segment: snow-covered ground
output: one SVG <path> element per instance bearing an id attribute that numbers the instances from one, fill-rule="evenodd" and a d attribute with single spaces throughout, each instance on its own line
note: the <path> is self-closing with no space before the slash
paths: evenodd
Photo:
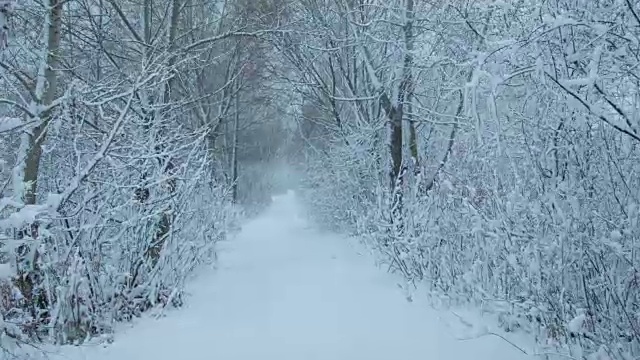
<path id="1" fill-rule="evenodd" d="M 113 344 L 106 346 L 86 346 L 62 349 L 59 354 L 50 354 L 50 359 L 125 360 L 195 360 L 199 359 L 216 360 L 314 360 L 390 360 L 394 359 L 457 360 L 514 360 L 531 359 L 495 335 L 463 340 L 441 320 L 443 314 L 416 302 L 408 302 L 396 283 L 397 278 L 375 267 L 371 258 L 360 254 L 355 246 L 343 238 L 319 233 L 306 225 L 299 215 L 293 193 L 277 197 L 268 212 L 247 224 L 237 239 L 223 243 L 218 269 L 199 276 L 191 285 L 185 308 L 169 311 L 166 316 L 159 319 L 146 318 L 116 335 Z"/>

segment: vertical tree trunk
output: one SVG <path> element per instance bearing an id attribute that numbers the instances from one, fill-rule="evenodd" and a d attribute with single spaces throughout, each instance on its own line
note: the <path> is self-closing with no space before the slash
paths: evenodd
<path id="1" fill-rule="evenodd" d="M 405 111 L 407 119 L 409 123 L 410 137 L 409 144 L 411 156 L 417 161 L 418 159 L 418 152 L 415 126 L 412 115 L 412 104 L 414 93 L 413 65 L 414 61 L 413 53 L 414 49 L 414 36 L 413 29 L 414 7 L 414 0 L 406 0 L 405 17 L 406 21 L 403 29 L 404 33 L 405 53 L 403 67 L 403 77 L 400 90 L 399 106 L 406 106 L 409 111 Z"/>
<path id="2" fill-rule="evenodd" d="M 164 209 L 157 224 L 153 240 L 148 252 L 152 266 L 155 266 L 160 258 L 161 253 L 165 243 L 170 233 L 173 219 L 171 206 L 169 204 L 168 208 Z M 173 0 L 169 29 L 169 34 L 168 39 L 170 52 L 176 48 L 175 42 L 177 37 L 178 26 L 180 17 L 181 4 L 180 0 Z M 170 177 L 175 167 L 172 160 L 169 155 L 162 161 L 163 171 L 169 175 L 169 179 L 167 182 L 167 190 L 172 194 L 176 191 L 176 181 Z M 169 104 L 172 99 L 172 92 L 176 77 L 172 76 L 167 82 L 164 89 L 164 103 Z M 171 72 L 174 65 L 177 54 L 169 54 L 167 66 Z M 158 146 L 157 151 L 159 153 L 163 151 L 163 146 Z M 162 128 L 160 130 L 161 137 L 164 132 Z M 161 127 L 165 124 L 160 124 Z"/>
<path id="3" fill-rule="evenodd" d="M 407 117 L 409 128 L 409 145 L 410 155 L 413 161 L 413 171 L 416 176 L 420 174 L 420 167 L 419 150 L 416 131 L 416 125 L 413 116 L 413 106 L 414 90 L 415 86 L 412 72 L 414 44 L 413 23 L 414 12 L 413 7 L 413 0 L 407 0 L 406 15 L 406 23 L 404 27 L 404 35 L 406 47 L 405 62 L 409 64 L 409 68 L 407 70 L 407 86 L 406 91 Z"/>
<path id="4" fill-rule="evenodd" d="M 58 66 L 62 18 L 62 0 L 49 0 L 49 7 L 47 15 L 47 54 L 42 65 L 44 71 L 41 69 L 38 75 L 34 103 L 47 108 L 53 101 L 57 91 L 58 78 L 56 69 Z M 28 136 L 28 145 L 23 177 L 24 189 L 22 196 L 25 205 L 31 205 L 36 203 L 37 193 L 37 186 L 40 160 L 42 153 L 42 146 L 46 137 L 46 132 L 51 116 L 50 111 L 46 110 L 45 111 L 34 115 L 38 116 L 37 125 Z"/>
<path id="5" fill-rule="evenodd" d="M 51 112 L 48 108 L 53 102 L 56 95 L 58 84 L 57 70 L 59 61 L 63 4 L 61 0 L 49 0 L 45 15 L 45 27 L 46 55 L 42 58 L 32 101 L 35 109 L 42 108 L 46 110 L 34 113 L 32 119 L 37 125 L 28 133 L 23 136 L 21 147 L 24 151 L 24 165 L 17 165 L 23 172 L 14 178 L 14 196 L 20 199 L 24 205 L 33 205 L 37 203 L 38 178 L 43 144 L 46 138 L 46 133 L 51 117 Z M 17 275 L 14 282 L 17 287 L 25 298 L 25 303 L 30 309 L 32 316 L 37 319 L 39 315 L 38 308 L 43 309 L 47 307 L 47 300 L 44 293 L 36 294 L 34 288 L 40 273 L 37 264 L 38 254 L 34 244 L 25 244 L 18 247 L 16 256 Z M 19 231 L 18 237 L 27 240 L 36 240 L 39 236 L 38 225 L 35 221 Z"/>
<path id="6" fill-rule="evenodd" d="M 237 92 L 235 96 L 235 112 L 233 134 L 231 163 L 232 161 L 232 199 L 234 203 L 237 202 L 238 192 L 238 161 L 237 157 L 238 143 L 239 117 L 239 92 Z"/>
<path id="7" fill-rule="evenodd" d="M 391 183 L 393 191 L 393 201 L 392 206 L 394 218 L 401 215 L 402 210 L 402 188 L 404 173 L 403 160 L 402 156 L 403 152 L 403 123 L 405 116 L 404 106 L 412 100 L 413 92 L 413 78 L 412 74 L 413 60 L 413 46 L 414 42 L 413 29 L 413 9 L 414 5 L 413 0 L 407 0 L 405 11 L 405 24 L 403 28 L 404 32 L 405 50 L 403 65 L 402 77 L 397 99 L 397 105 L 395 111 L 391 111 L 391 156 L 392 160 Z M 411 129 L 413 135 L 415 136 L 415 129 Z M 409 144 L 415 147 L 415 142 Z M 410 120 L 410 127 L 413 125 Z M 417 157 L 417 147 L 416 150 L 416 159 Z"/>
<path id="8" fill-rule="evenodd" d="M 103 47 L 104 37 L 103 31 L 104 27 L 104 5 L 103 0 L 99 0 L 99 15 L 98 26 L 99 40 L 98 38 L 99 47 L 101 48 Z M 101 60 L 102 56 L 98 55 L 96 58 L 96 79 L 99 83 L 102 77 L 102 67 Z"/>
<path id="9" fill-rule="evenodd" d="M 147 45 L 149 45 L 151 41 L 152 31 L 152 10 L 153 0 L 144 0 L 143 10 L 144 28 L 144 39 Z"/>
<path id="10" fill-rule="evenodd" d="M 403 118 L 401 105 L 398 108 L 393 110 L 390 115 L 390 142 L 389 144 L 391 157 L 390 187 L 395 194 L 399 189 L 402 180 L 401 177 L 403 144 L 402 118 Z"/>
<path id="11" fill-rule="evenodd" d="M 417 177 L 421 172 L 420 168 L 419 147 L 417 139 L 417 134 L 415 121 L 413 119 L 412 112 L 413 110 L 411 101 L 407 102 L 408 114 L 407 116 L 409 124 L 409 145 L 410 155 L 414 162 L 414 173 Z"/>

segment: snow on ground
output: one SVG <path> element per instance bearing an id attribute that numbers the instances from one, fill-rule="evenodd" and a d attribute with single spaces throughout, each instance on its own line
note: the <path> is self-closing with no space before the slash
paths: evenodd
<path id="1" fill-rule="evenodd" d="M 308 226 L 299 218 L 293 193 L 278 197 L 268 212 L 246 225 L 238 238 L 224 243 L 220 253 L 218 270 L 198 277 L 192 284 L 186 307 L 168 312 L 166 316 L 157 320 L 148 318 L 116 335 L 112 345 L 65 348 L 57 355 L 50 355 L 50 359 L 91 360 L 198 360 L 289 360 L 370 360 L 413 359 L 446 360 L 514 360 L 531 359 L 503 340 L 490 336 L 460 341 L 440 319 L 440 314 L 434 310 L 406 300 L 396 283 L 396 277 L 374 267 L 371 257 L 361 255 L 344 238 L 319 233 Z"/>

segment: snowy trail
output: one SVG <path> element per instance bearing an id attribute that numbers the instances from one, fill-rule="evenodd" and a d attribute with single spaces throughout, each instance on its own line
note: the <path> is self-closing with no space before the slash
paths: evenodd
<path id="1" fill-rule="evenodd" d="M 220 255 L 219 270 L 199 277 L 192 285 L 186 308 L 170 312 L 160 320 L 147 319 L 117 335 L 113 344 L 105 347 L 82 347 L 63 351 L 65 359 L 112 360 L 189 360 L 193 359 L 238 360 L 320 360 L 428 359 L 433 360 L 511 360 L 530 359 L 503 341 L 491 336 L 464 341 L 456 340 L 438 318 L 437 312 L 406 300 L 396 285 L 394 277 L 376 268 L 368 257 L 360 255 L 342 238 L 320 234 L 309 228 L 298 218 L 293 194 L 279 197 L 267 213 L 246 225 L 237 239 L 225 243 Z"/>

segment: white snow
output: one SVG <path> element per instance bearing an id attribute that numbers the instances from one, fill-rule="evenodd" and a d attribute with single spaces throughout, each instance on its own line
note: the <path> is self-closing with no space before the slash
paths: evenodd
<path id="1" fill-rule="evenodd" d="M 586 314 L 582 313 L 573 318 L 568 324 L 567 327 L 570 332 L 575 333 L 580 333 L 586 320 Z"/>
<path id="2" fill-rule="evenodd" d="M 295 360 L 368 360 L 415 359 L 520 360 L 529 358 L 503 340 L 490 335 L 461 341 L 439 318 L 442 314 L 422 304 L 408 302 L 397 286 L 397 277 L 376 268 L 372 260 L 358 251 L 358 246 L 339 236 L 321 233 L 306 224 L 299 215 L 293 194 L 277 197 L 268 212 L 247 224 L 237 238 L 221 244 L 218 268 L 200 276 L 193 281 L 185 307 L 169 311 L 160 320 L 150 317 L 140 320 L 136 325 L 117 333 L 112 344 L 104 346 L 85 346 L 62 349 L 58 355 L 49 354 L 49 359 L 127 360 L 195 360 L 199 359 L 216 360 Z"/>
<path id="3" fill-rule="evenodd" d="M 5 132 L 12 131 L 22 126 L 23 124 L 22 120 L 18 118 L 12 117 L 0 117 L 0 133 Z M 0 16 L 0 29 L 2 25 L 2 15 L 1 15 Z M 0 6 L 2 6 L 2 2 L 0 0 Z M 1 14 L 3 13 L 1 11 L 0 14 Z"/>
<path id="4" fill-rule="evenodd" d="M 10 264 L 0 264 L 0 280 L 8 279 L 16 275 L 12 268 Z"/>

